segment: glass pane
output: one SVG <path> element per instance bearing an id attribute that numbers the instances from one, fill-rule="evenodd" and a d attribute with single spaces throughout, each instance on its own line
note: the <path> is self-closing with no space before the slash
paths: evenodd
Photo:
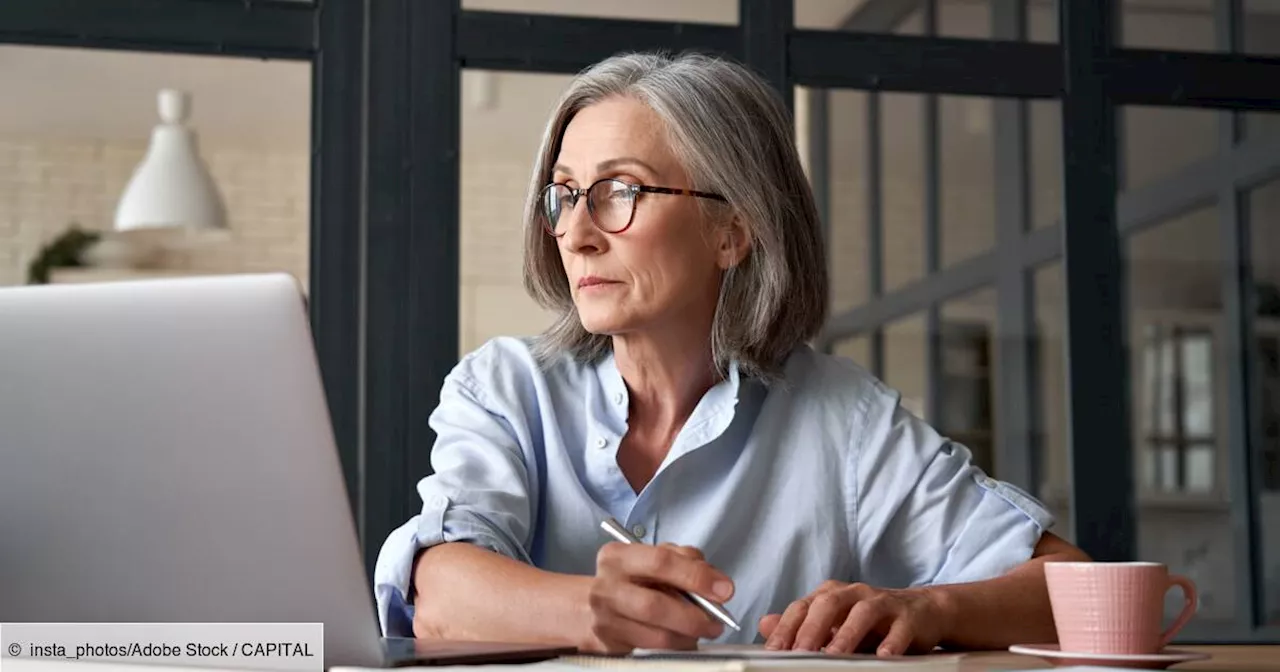
<path id="1" fill-rule="evenodd" d="M 977 39 L 991 39 L 992 9 L 989 0 L 939 0 L 937 4 L 938 18 L 938 34 L 942 36 Z"/>
<path id="2" fill-rule="evenodd" d="M 1036 100 L 1029 103 L 1029 121 L 1031 177 L 1030 175 L 1032 224 L 1036 228 L 1050 226 L 1062 220 L 1062 133 L 1059 101 Z"/>
<path id="3" fill-rule="evenodd" d="M 1134 425 L 1139 430 L 1138 449 L 1143 450 L 1153 442 L 1170 443 L 1175 451 L 1198 439 L 1215 439 L 1213 417 L 1223 395 L 1217 378 L 1212 334 L 1220 319 L 1220 259 L 1215 210 L 1204 208 L 1138 233 L 1128 241 L 1128 274 L 1130 281 L 1130 317 L 1134 349 L 1134 380 L 1144 381 L 1141 387 L 1135 386 Z M 1174 477 L 1160 481 L 1175 491 L 1187 484 L 1177 476 L 1178 457 L 1169 458 Z"/>
<path id="4" fill-rule="evenodd" d="M 1186 489 L 1191 492 L 1208 493 L 1213 489 L 1215 466 L 1215 449 L 1211 446 L 1192 446 L 1187 449 L 1185 457 Z"/>
<path id="5" fill-rule="evenodd" d="M 675 0 L 649 0 L 645 2 L 636 2 L 632 0 L 462 0 L 462 9 L 467 10 L 476 10 L 589 17 L 722 24 L 737 24 L 739 19 L 739 0 L 701 0 L 694 2 Z"/>
<path id="6" fill-rule="evenodd" d="M 992 100 L 987 98 L 948 96 L 940 96 L 939 101 L 939 123 L 941 264 L 943 268 L 990 250 L 995 240 L 995 178 Z"/>
<path id="7" fill-rule="evenodd" d="M 836 355 L 850 359 L 864 368 L 870 369 L 870 337 L 861 335 L 842 340 L 836 343 L 832 353 Z"/>
<path id="8" fill-rule="evenodd" d="M 1156 417 L 1155 436 L 1163 440 L 1173 436 L 1177 422 L 1175 418 L 1178 380 L 1175 367 L 1175 343 L 1164 330 L 1159 330 L 1162 337 L 1148 345 L 1156 350 L 1158 363 L 1156 370 L 1152 372 L 1157 381 L 1153 397 Z"/>
<path id="9" fill-rule="evenodd" d="M 459 335 L 460 354 L 468 353 L 495 336 L 527 336 L 537 334 L 551 324 L 552 314 L 538 306 L 524 289 L 522 277 L 522 212 L 533 160 L 550 113 L 558 97 L 571 80 L 571 76 L 464 70 L 462 77 L 461 117 L 460 260 Z"/>
<path id="10" fill-rule="evenodd" d="M 1218 113 L 1211 110 L 1181 109 L 1131 106 L 1124 108 L 1122 138 L 1123 189 L 1133 190 L 1145 186 L 1196 162 L 1210 157 L 1217 151 L 1218 137 Z"/>
<path id="11" fill-rule="evenodd" d="M 902 395 L 902 406 L 925 420 L 931 420 L 927 403 L 927 389 L 926 324 L 923 314 L 890 323 L 884 330 L 884 355 L 883 380 Z"/>
<path id="12" fill-rule="evenodd" d="M 924 35 L 924 16 L 922 10 L 915 10 L 904 19 L 892 32 L 901 35 Z"/>
<path id="13" fill-rule="evenodd" d="M 834 312 L 840 312 L 864 303 L 868 297 L 869 281 L 868 214 L 866 166 L 868 144 L 866 115 L 867 93 L 860 91 L 832 90 L 828 92 L 829 150 L 828 216 L 831 295 L 831 307 Z"/>
<path id="14" fill-rule="evenodd" d="M 1159 489 L 1156 480 L 1156 451 L 1149 449 L 1140 453 L 1138 464 L 1138 478 L 1144 489 L 1150 492 L 1154 492 Z"/>
<path id="15" fill-rule="evenodd" d="M 1210 334 L 1185 334 L 1181 340 L 1181 362 L 1183 378 L 1182 382 L 1184 399 L 1183 424 L 1186 435 L 1192 439 L 1213 437 L 1214 417 L 1213 403 L 1214 376 L 1213 340 Z"/>
<path id="16" fill-rule="evenodd" d="M 1246 53 L 1261 55 L 1280 55 L 1280 3 L 1276 0 L 1243 0 L 1244 17 L 1242 22 L 1243 34 L 1243 48 Z"/>
<path id="17" fill-rule="evenodd" d="M 1141 349 L 1138 353 L 1142 360 L 1143 405 L 1138 416 L 1140 431 L 1152 441 L 1166 441 L 1175 434 L 1175 406 L 1177 381 L 1174 359 L 1175 351 L 1173 337 L 1162 325 L 1148 324 L 1143 327 L 1144 335 Z"/>
<path id="18" fill-rule="evenodd" d="M 0 105 L 0 223 L 0 281 L 2 285 L 104 281 L 180 275 L 286 271 L 307 287 L 309 242 L 311 67 L 300 62 L 61 48 L 0 46 L 0 87 L 7 103 Z M 206 165 L 226 210 L 226 231 L 188 236 L 186 229 L 115 230 L 116 209 L 150 145 L 153 127 L 160 123 L 157 95 L 165 88 L 177 88 L 190 94 L 188 124 L 196 138 L 196 154 Z M 73 268 L 54 262 L 65 247 L 85 266 Z"/>
<path id="19" fill-rule="evenodd" d="M 892 18 L 892 12 L 865 12 L 867 0 L 794 0 L 794 17 L 796 27 L 802 29 L 833 30 L 872 33 L 891 33 L 894 26 L 884 23 L 885 17 Z"/>
<path id="20" fill-rule="evenodd" d="M 1070 539 L 1075 538 L 1070 513 L 1070 469 L 1067 439 L 1067 384 L 1065 366 L 1065 298 L 1062 262 L 1054 262 L 1037 268 L 1033 276 L 1035 333 L 1032 364 L 1033 376 L 1033 427 L 1039 466 L 1039 495 L 1058 520 L 1056 533 Z"/>
<path id="21" fill-rule="evenodd" d="M 948 301 L 941 306 L 939 344 L 941 348 L 940 407 L 934 414 L 934 421 L 939 431 L 969 448 L 976 464 L 988 473 L 998 476 L 994 471 L 995 425 L 994 381 L 995 375 L 996 292 L 992 289 L 983 289 Z"/>
<path id="22" fill-rule="evenodd" d="M 923 119 L 923 96 L 916 94 L 881 94 L 883 242 L 882 262 L 885 275 L 885 291 L 890 291 L 921 278 L 924 270 L 924 158 L 921 134 Z"/>
<path id="23" fill-rule="evenodd" d="M 1261 394 L 1254 405 L 1258 412 L 1256 435 L 1259 439 L 1253 462 L 1262 471 L 1256 511 L 1262 538 L 1261 558 L 1265 589 L 1264 612 L 1268 623 L 1280 623 L 1280 225 L 1280 181 L 1273 181 L 1248 194 L 1247 207 L 1251 236 L 1252 261 L 1257 305 L 1254 321 L 1257 349 L 1256 390 Z"/>
<path id="24" fill-rule="evenodd" d="M 1122 45 L 1128 47 L 1190 51 L 1213 51 L 1216 47 L 1213 7 L 1213 0 L 1179 0 L 1175 2 L 1155 2 L 1151 0 L 1125 0 L 1122 16 Z"/>
<path id="25" fill-rule="evenodd" d="M 1179 490 L 1178 481 L 1178 451 L 1174 448 L 1165 446 L 1158 449 L 1159 461 L 1159 474 L 1158 481 L 1159 489 L 1164 492 L 1175 492 Z"/>
<path id="26" fill-rule="evenodd" d="M 1274 139 L 1280 136 L 1280 113 L 1246 112 L 1244 116 L 1244 125 L 1243 134 L 1246 141 L 1265 139 Z"/>
<path id="27" fill-rule="evenodd" d="M 1059 43 L 1058 10 L 1056 0 L 1029 0 L 1027 7 L 1027 28 L 1029 40 L 1038 43 Z"/>
<path id="28" fill-rule="evenodd" d="M 1158 389 L 1153 393 L 1150 386 L 1133 385 L 1131 407 L 1135 464 L 1154 468 L 1155 474 L 1140 474 L 1137 501 L 1138 558 L 1168 564 L 1171 571 L 1193 577 L 1201 594 L 1200 608 L 1193 623 L 1199 633 L 1230 626 L 1235 620 L 1235 551 L 1231 531 L 1231 515 L 1226 503 L 1231 494 L 1224 470 L 1226 443 L 1215 420 L 1225 403 L 1225 385 L 1213 340 L 1222 322 L 1221 286 L 1223 271 L 1216 206 L 1211 203 L 1133 234 L 1125 243 L 1131 381 L 1158 380 Z M 1170 618 L 1177 612 L 1178 600 L 1166 601 L 1166 613 Z M 1192 427 L 1211 430 L 1195 439 L 1187 434 Z M 1154 370 L 1149 369 L 1153 350 L 1158 361 Z"/>

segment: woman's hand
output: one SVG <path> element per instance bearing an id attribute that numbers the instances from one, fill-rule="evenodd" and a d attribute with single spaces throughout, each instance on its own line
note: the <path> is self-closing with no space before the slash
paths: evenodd
<path id="1" fill-rule="evenodd" d="M 770 614 L 761 619 L 759 627 L 769 649 L 825 650 L 830 653 L 849 653 L 875 649 L 879 655 L 899 655 L 911 652 L 929 652 L 939 643 L 945 631 L 945 610 L 928 590 L 916 589 L 893 590 L 873 588 L 864 584 L 827 581 L 810 595 L 794 602 L 781 614 Z"/>
<path id="2" fill-rule="evenodd" d="M 733 582 L 709 564 L 697 549 L 666 544 L 656 546 L 640 544 L 628 545 L 614 542 L 603 546 L 597 555 L 597 571 L 590 588 L 591 638 L 585 648 L 613 652 L 628 652 L 635 648 L 691 649 L 696 647 L 699 638 L 714 638 L 721 634 L 723 626 L 693 603 L 677 593 L 674 589 L 684 589 L 720 603 L 732 596 Z"/>

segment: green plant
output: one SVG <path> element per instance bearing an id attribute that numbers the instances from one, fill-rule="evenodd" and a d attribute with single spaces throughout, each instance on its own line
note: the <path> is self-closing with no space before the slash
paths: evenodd
<path id="1" fill-rule="evenodd" d="M 101 233 L 86 231 L 73 223 L 67 230 L 41 248 L 29 265 L 27 280 L 28 284 L 48 284 L 50 271 L 55 268 L 76 267 L 84 266 L 83 253 L 101 239 Z"/>

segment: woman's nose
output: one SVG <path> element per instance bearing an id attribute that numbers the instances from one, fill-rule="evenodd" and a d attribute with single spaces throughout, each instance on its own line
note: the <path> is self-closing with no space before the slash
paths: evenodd
<path id="1" fill-rule="evenodd" d="M 571 250 L 580 252 L 601 249 L 603 237 L 592 221 L 586 200 L 584 195 L 572 208 L 567 209 L 561 215 L 561 229 L 564 233 L 561 239 L 562 244 Z"/>

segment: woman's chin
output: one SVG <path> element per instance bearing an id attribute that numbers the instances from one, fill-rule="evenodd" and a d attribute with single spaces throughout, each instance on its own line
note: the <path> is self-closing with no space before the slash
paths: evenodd
<path id="1" fill-rule="evenodd" d="M 579 315 L 580 321 L 584 329 L 588 332 L 597 335 L 612 335 L 627 330 L 626 321 L 614 315 L 595 315 L 588 312 L 579 311 Z"/>

